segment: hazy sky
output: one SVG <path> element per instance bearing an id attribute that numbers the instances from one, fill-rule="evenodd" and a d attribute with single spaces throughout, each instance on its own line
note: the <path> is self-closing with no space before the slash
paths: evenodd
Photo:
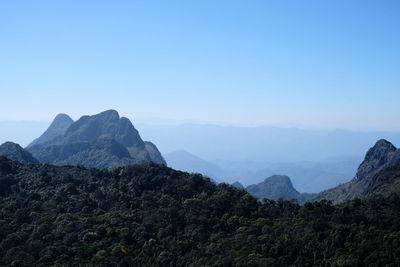
<path id="1" fill-rule="evenodd" d="M 0 89 L 1 95 L 0 120 L 50 120 L 59 112 L 69 113 L 76 120 L 81 114 L 93 114 L 112 107 L 129 118 L 162 118 L 184 121 L 204 121 L 242 124 L 303 125 L 313 127 L 333 127 L 357 129 L 400 129 L 400 1 L 373 0 L 279 1 L 256 0 L 142 1 L 20 1 L 6 0 L 0 2 Z"/>

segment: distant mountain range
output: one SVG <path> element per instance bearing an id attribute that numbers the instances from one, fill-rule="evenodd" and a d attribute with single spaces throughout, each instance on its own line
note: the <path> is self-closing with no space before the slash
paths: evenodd
<path id="1" fill-rule="evenodd" d="M 195 173 L 200 173 L 209 177 L 217 181 L 222 181 L 226 178 L 226 174 L 223 169 L 216 164 L 209 162 L 198 157 L 184 150 L 180 150 L 169 153 L 163 155 L 168 165 L 169 166 L 175 169 Z"/>
<path id="2" fill-rule="evenodd" d="M 219 160 L 238 162 L 246 161 L 279 163 L 341 161 L 354 158 L 361 161 L 366 150 L 377 140 L 383 138 L 395 144 L 400 145 L 400 132 L 368 131 L 334 130 L 319 130 L 265 126 L 250 127 L 240 126 L 226 126 L 206 124 L 154 125 L 140 123 L 135 125 L 143 137 L 156 143 L 158 147 L 164 154 L 180 150 L 185 150 L 207 161 L 212 162 Z"/>
<path id="3" fill-rule="evenodd" d="M 224 181 L 230 183 L 238 181 L 247 186 L 261 182 L 267 177 L 274 175 L 286 175 L 290 177 L 295 188 L 300 192 L 307 192 L 316 193 L 350 181 L 356 173 L 358 165 L 362 162 L 363 156 L 372 143 L 381 138 L 389 140 L 396 144 L 400 144 L 400 134 L 396 132 L 362 132 L 343 130 L 311 130 L 291 128 L 267 127 L 246 127 L 197 124 L 167 125 L 149 125 L 143 124 L 135 124 L 135 128 L 139 130 L 140 136 L 155 143 L 164 156 L 171 167 L 192 172 L 199 172 L 208 176 L 219 182 Z M 34 145 L 54 136 L 51 130 L 35 141 L 31 141 L 45 131 L 43 123 L 25 122 L 8 122 L 0 121 L 0 141 L 20 141 L 25 145 L 29 144 L 29 150 Z M 72 119 L 65 115 L 64 121 L 67 126 L 71 123 Z M 152 150 L 151 143 L 146 143 L 148 151 Z M 192 158 L 190 163 L 185 157 Z"/>
<path id="4" fill-rule="evenodd" d="M 377 194 L 388 195 L 393 192 L 400 192 L 400 150 L 387 140 L 381 139 L 369 150 L 355 174 L 356 164 L 354 160 L 310 162 L 275 163 L 248 161 L 235 161 L 223 160 L 207 161 L 186 151 L 182 150 L 164 154 L 170 167 L 184 171 L 201 173 L 208 176 L 217 182 L 230 182 L 235 187 L 244 189 L 260 199 L 264 198 L 275 199 L 297 199 L 301 203 L 310 200 L 315 201 L 326 199 L 338 203 L 356 198 L 364 198 Z M 4 155 L 10 159 L 32 164 L 49 163 L 57 165 L 81 165 L 92 168 L 110 168 L 133 164 L 137 164 L 151 162 L 166 165 L 166 162 L 156 146 L 152 142 L 143 141 L 138 132 L 127 118 L 119 116 L 118 112 L 114 110 L 109 110 L 92 116 L 84 116 L 74 122 L 67 114 L 59 114 L 44 133 L 33 141 L 24 149 L 16 143 L 6 142 L 0 146 L 0 155 Z M 317 191 L 323 191 L 318 194 L 300 193 L 309 191 L 313 193 Z M 333 188 L 324 191 L 318 189 L 326 189 L 327 185 Z M 354 177 L 351 181 L 348 177 Z"/>
<path id="5" fill-rule="evenodd" d="M 373 147 L 369 149 L 354 178 L 348 182 L 328 190 L 323 191 L 317 194 L 304 193 L 302 194 L 295 189 L 289 176 L 283 175 L 274 175 L 270 176 L 261 182 L 244 187 L 240 182 L 233 182 L 232 186 L 243 189 L 260 199 L 267 198 L 275 200 L 281 198 L 288 200 L 293 199 L 297 199 L 299 203 L 303 203 L 307 201 L 316 201 L 326 199 L 338 203 L 357 198 L 364 198 L 378 194 L 386 196 L 396 192 L 400 192 L 400 150 L 388 141 L 381 139 Z M 211 168 L 216 172 L 223 173 L 223 170 L 216 165 L 213 165 L 186 152 L 182 152 L 170 154 L 166 157 L 174 156 L 174 165 L 179 166 L 179 163 L 181 169 L 188 165 L 181 159 L 183 158 L 190 162 L 193 168 L 200 170 L 200 166 L 206 172 L 213 174 L 206 168 Z M 197 161 L 197 165 L 192 163 Z"/>
<path id="6" fill-rule="evenodd" d="M 274 175 L 285 175 L 290 176 L 295 187 L 301 192 L 307 192 L 316 193 L 349 181 L 355 174 L 358 166 L 361 160 L 352 159 L 335 161 L 313 162 L 272 163 L 268 162 L 240 161 L 228 161 L 224 160 L 212 161 L 208 161 L 201 158 L 186 151 L 181 150 L 165 154 L 164 157 L 170 167 L 180 170 L 191 172 L 200 173 L 220 182 L 224 181 L 230 183 L 237 181 L 245 185 L 249 185 L 258 183 L 267 177 Z"/>

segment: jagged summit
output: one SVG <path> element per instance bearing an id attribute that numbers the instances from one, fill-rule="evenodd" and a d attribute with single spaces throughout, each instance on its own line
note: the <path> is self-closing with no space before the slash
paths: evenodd
<path id="1" fill-rule="evenodd" d="M 0 156 L 4 156 L 8 158 L 9 159 L 18 161 L 22 163 L 30 163 L 37 164 L 40 162 L 32 156 L 29 152 L 24 149 L 18 144 L 11 142 L 4 142 L 0 147 Z"/>
<path id="2" fill-rule="evenodd" d="M 27 148 L 29 148 L 35 145 L 41 144 L 49 142 L 58 137 L 64 135 L 68 128 L 72 125 L 74 121 L 66 114 L 62 113 L 60 113 L 55 117 L 53 121 L 48 128 L 40 137 L 36 139 L 27 146 Z"/>
<path id="3" fill-rule="evenodd" d="M 92 116 L 83 116 L 67 128 L 64 133 L 48 142 L 31 145 L 28 147 L 29 151 L 41 161 L 61 165 L 83 165 L 87 167 L 113 167 L 131 164 L 149 162 L 153 162 L 161 164 L 166 164 L 157 148 L 154 144 L 144 142 L 137 131 L 128 118 L 120 117 L 117 111 L 113 110 L 108 110 Z"/>
<path id="4" fill-rule="evenodd" d="M 368 150 L 368 151 L 365 157 L 365 161 L 376 159 L 380 159 L 384 157 L 386 157 L 391 153 L 397 150 L 397 149 L 393 144 L 388 141 L 384 139 L 380 139 L 382 140 L 378 140 L 374 146 Z"/>

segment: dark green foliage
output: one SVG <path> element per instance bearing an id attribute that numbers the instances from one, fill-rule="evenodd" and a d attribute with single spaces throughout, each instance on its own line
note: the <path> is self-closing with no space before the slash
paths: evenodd
<path id="1" fill-rule="evenodd" d="M 369 200 L 355 200 L 339 205 L 333 205 L 328 201 L 308 203 L 302 206 L 289 201 L 257 200 L 244 191 L 225 184 L 216 185 L 200 175 L 176 171 L 161 165 L 152 164 L 129 166 L 112 170 L 86 169 L 82 167 L 41 165 L 25 165 L 0 157 L 0 265 L 31 266 L 291 266 L 398 266 L 400 262 L 400 198 L 397 194 L 387 198 L 375 197 Z"/>

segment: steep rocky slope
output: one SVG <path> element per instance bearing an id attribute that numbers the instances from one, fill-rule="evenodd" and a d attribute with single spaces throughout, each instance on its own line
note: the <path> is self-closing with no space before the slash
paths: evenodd
<path id="1" fill-rule="evenodd" d="M 392 192 L 397 191 L 393 188 L 398 188 L 393 184 L 397 184 L 396 173 L 400 163 L 400 151 L 388 141 L 381 139 L 367 152 L 364 160 L 359 167 L 356 176 L 349 182 L 334 188 L 319 193 L 314 199 L 315 200 L 327 199 L 337 203 L 356 198 L 362 198 L 376 194 L 388 195 Z"/>

